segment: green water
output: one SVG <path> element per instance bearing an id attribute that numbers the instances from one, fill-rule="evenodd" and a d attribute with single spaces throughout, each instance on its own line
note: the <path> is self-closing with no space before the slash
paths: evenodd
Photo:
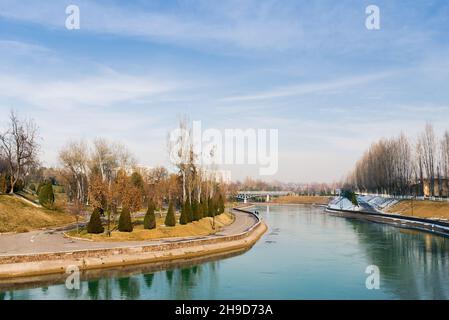
<path id="1" fill-rule="evenodd" d="M 378 224 L 330 216 L 320 208 L 305 206 L 274 206 L 257 208 L 269 227 L 268 231 L 252 249 L 238 256 L 165 271 L 149 272 L 143 267 L 133 271 L 133 275 L 124 275 L 119 272 L 103 275 L 100 279 L 81 282 L 80 290 L 68 290 L 64 284 L 48 285 L 36 284 L 34 288 L 10 290 L 0 293 L 0 299 L 449 299 L 449 238 Z M 368 276 L 365 272 L 368 265 L 378 265 L 380 272 L 380 288 L 372 290 L 366 288 L 365 281 Z"/>

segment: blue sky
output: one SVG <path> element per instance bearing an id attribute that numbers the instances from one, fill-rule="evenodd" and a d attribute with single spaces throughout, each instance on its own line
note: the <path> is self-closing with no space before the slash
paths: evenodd
<path id="1" fill-rule="evenodd" d="M 449 3 L 445 1 L 235 1 L 14 1 L 0 0 L 0 122 L 12 107 L 23 116 L 35 118 L 40 127 L 43 147 L 42 159 L 46 165 L 57 165 L 57 151 L 70 139 L 90 139 L 101 136 L 126 143 L 137 156 L 139 163 L 153 166 L 167 164 L 166 137 L 180 115 L 187 114 L 191 120 L 201 120 L 204 128 L 279 128 L 279 172 L 270 178 L 285 181 L 333 181 L 345 175 L 371 142 L 379 138 L 404 132 L 413 138 L 430 120 L 439 134 L 449 126 Z M 81 30 L 65 29 L 65 7 L 70 4 L 79 5 L 81 17 Z M 375 3 L 380 9 L 381 29 L 373 31 L 365 29 L 365 7 Z M 258 172 L 254 167 L 232 167 L 232 178 L 240 179 Z"/>

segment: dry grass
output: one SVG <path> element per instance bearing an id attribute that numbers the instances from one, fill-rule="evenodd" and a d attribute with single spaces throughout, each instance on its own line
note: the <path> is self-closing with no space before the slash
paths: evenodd
<path id="1" fill-rule="evenodd" d="M 387 212 L 393 213 L 397 213 L 403 215 L 419 217 L 424 218 L 430 218 L 449 219 L 449 202 L 445 202 L 427 201 L 429 200 L 421 201 L 413 201 L 413 213 L 412 215 L 411 200 L 403 200 L 398 203 L 387 209 Z"/>
<path id="2" fill-rule="evenodd" d="M 71 223 L 75 221 L 75 220 L 70 214 L 55 210 L 50 210 L 34 207 L 19 199 L 6 195 L 0 195 L 0 233 L 9 232 L 26 232 L 34 229 L 57 226 Z"/>
<path id="3" fill-rule="evenodd" d="M 215 217 L 215 231 L 212 227 L 212 218 L 208 217 L 195 222 L 184 225 L 177 224 L 175 227 L 167 227 L 163 226 L 164 222 L 164 218 L 157 218 L 157 225 L 156 229 L 148 230 L 144 229 L 140 219 L 136 221 L 133 232 L 125 232 L 113 231 L 110 238 L 105 234 L 88 234 L 85 229 L 78 234 L 74 231 L 69 232 L 68 235 L 90 239 L 96 241 L 137 241 L 167 238 L 198 236 L 203 236 L 212 234 L 218 232 L 223 227 L 230 224 L 234 221 L 234 217 L 228 213 L 224 213 Z"/>
<path id="4" fill-rule="evenodd" d="M 274 203 L 287 204 L 328 204 L 332 197 L 324 196 L 283 196 L 278 198 L 274 198 L 272 202 Z"/>

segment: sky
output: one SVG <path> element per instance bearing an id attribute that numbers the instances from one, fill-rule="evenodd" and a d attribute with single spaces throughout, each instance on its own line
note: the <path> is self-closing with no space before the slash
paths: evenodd
<path id="1" fill-rule="evenodd" d="M 124 143 L 136 156 L 140 164 L 151 166 L 168 165 L 167 134 L 177 126 L 178 118 L 186 116 L 193 121 L 201 121 L 203 129 L 277 129 L 279 142 L 278 171 L 273 175 L 260 177 L 258 167 L 253 165 L 235 165 L 230 168 L 233 180 L 251 177 L 290 182 L 336 181 L 344 177 L 371 143 L 378 139 L 405 133 L 413 139 L 430 121 L 440 135 L 449 125 L 449 2 L 442 0 L 415 1 L 341 0 L 292 1 L 258 0 L 136 1 L 26 0 L 18 1 L 0 0 L 0 127 L 6 124 L 8 112 L 14 108 L 22 117 L 33 118 L 40 128 L 43 164 L 50 166 L 58 165 L 58 152 L 68 141 L 101 137 Z M 366 7 L 373 4 L 380 8 L 380 30 L 369 30 L 365 27 Z M 66 7 L 73 4 L 80 8 L 80 30 L 66 29 Z"/>

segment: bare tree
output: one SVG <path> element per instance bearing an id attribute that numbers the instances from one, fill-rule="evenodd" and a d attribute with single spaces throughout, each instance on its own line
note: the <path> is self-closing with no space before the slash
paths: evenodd
<path id="1" fill-rule="evenodd" d="M 17 182 L 25 177 L 31 168 L 37 165 L 38 161 L 37 156 L 39 148 L 38 139 L 38 130 L 33 120 L 21 120 L 14 111 L 11 111 L 9 121 L 9 126 L 7 130 L 0 134 L 0 147 L 3 152 L 5 158 L 8 165 L 9 176 L 10 180 L 10 194 L 14 194 L 14 188 Z"/>
<path id="2" fill-rule="evenodd" d="M 188 119 L 184 118 L 180 120 L 179 125 L 178 131 L 176 137 L 169 137 L 168 144 L 168 148 L 170 160 L 173 165 L 177 167 L 180 173 L 182 181 L 182 202 L 185 203 L 187 199 L 187 192 L 189 176 L 189 171 L 190 167 L 189 165 L 192 154 L 191 134 L 191 130 L 189 129 L 187 120 Z"/>
<path id="3" fill-rule="evenodd" d="M 74 202 L 69 205 L 69 212 L 74 216 L 76 221 L 77 232 L 79 235 L 79 221 L 84 209 L 84 206 L 80 201 L 76 200 Z"/>
<path id="4" fill-rule="evenodd" d="M 88 148 L 85 142 L 81 141 L 79 142 L 70 142 L 59 152 L 59 158 L 63 168 L 61 175 L 64 179 L 64 183 L 68 192 L 70 200 L 74 201 L 76 200 L 84 204 L 87 202 L 88 188 L 88 163 L 89 157 Z"/>
<path id="5" fill-rule="evenodd" d="M 446 130 L 441 141 L 441 160 L 442 174 L 445 182 L 446 192 L 446 196 L 449 197 L 449 131 Z"/>
<path id="6" fill-rule="evenodd" d="M 418 139 L 422 149 L 422 153 L 421 155 L 424 168 L 426 175 L 426 177 L 429 181 L 430 195 L 433 196 L 435 195 L 435 177 L 436 167 L 435 169 L 436 161 L 436 139 L 432 125 L 428 123 L 425 128 L 425 131 L 420 135 Z"/>

